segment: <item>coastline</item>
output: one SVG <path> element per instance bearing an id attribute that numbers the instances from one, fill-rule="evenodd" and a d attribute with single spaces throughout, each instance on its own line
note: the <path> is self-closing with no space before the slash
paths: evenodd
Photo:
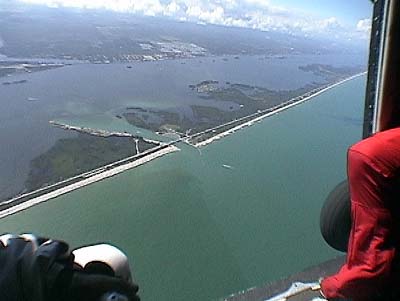
<path id="1" fill-rule="evenodd" d="M 229 129 L 213 136 L 203 141 L 193 144 L 189 142 L 190 139 L 199 135 L 212 132 L 217 129 L 236 122 L 240 122 L 240 119 L 223 124 L 196 134 L 180 138 L 165 144 L 155 141 L 142 138 L 146 141 L 158 144 L 155 148 L 149 150 L 128 158 L 123 159 L 62 181 L 13 198 L 0 203 L 0 218 L 8 216 L 36 205 L 91 184 L 116 175 L 125 171 L 146 163 L 164 155 L 181 150 L 173 145 L 179 142 L 184 142 L 197 148 L 204 146 L 231 134 L 243 128 L 250 126 L 266 118 L 307 101 L 323 93 L 348 81 L 366 74 L 368 72 L 362 72 L 321 88 L 314 92 L 310 91 L 304 95 L 300 95 L 289 100 L 275 108 L 271 108 L 255 113 L 253 118 Z M 105 137 L 115 136 L 137 138 L 133 135 L 128 133 L 111 132 L 83 127 L 73 126 L 53 121 L 49 121 L 51 125 L 59 128 L 81 132 L 96 136 Z M 243 117 L 243 119 L 247 119 L 251 118 L 253 114 Z"/>
<path id="2" fill-rule="evenodd" d="M 48 122 L 53 126 L 66 130 L 70 130 L 75 131 L 80 133 L 84 133 L 95 136 L 102 137 L 110 137 L 114 136 L 121 137 L 136 137 L 133 135 L 128 133 L 114 132 L 109 132 L 104 130 L 94 129 L 89 128 L 85 127 L 74 126 L 66 124 L 52 120 Z"/>
<path id="3" fill-rule="evenodd" d="M 159 146 L 163 143 L 160 141 L 155 140 L 143 137 L 126 132 L 110 132 L 105 130 L 89 128 L 90 127 L 84 127 L 68 125 L 68 124 L 52 120 L 51 121 L 50 119 L 49 124 L 53 126 L 61 129 L 66 130 L 76 131 L 76 132 L 90 135 L 94 136 L 107 138 L 112 137 L 121 137 L 125 138 L 127 137 L 137 139 L 141 139 L 146 142 L 154 144 Z"/>
<path id="4" fill-rule="evenodd" d="M 365 75 L 368 72 L 363 72 L 351 76 L 340 81 L 332 84 L 304 98 L 295 101 L 299 96 L 296 97 L 287 101 L 288 104 L 284 106 L 280 106 L 276 109 L 271 111 L 270 109 L 264 110 L 265 114 L 262 115 L 229 129 L 203 141 L 197 143 L 192 146 L 197 147 L 202 147 L 220 139 L 248 126 L 252 126 L 253 124 L 273 115 L 286 110 L 294 106 L 296 106 L 309 100 L 317 96 L 326 92 L 331 89 L 340 85 L 355 78 Z M 224 126 L 223 124 L 218 127 Z M 247 116 L 243 118 L 247 118 Z"/>
<path id="5" fill-rule="evenodd" d="M 164 145 L 161 149 L 152 152 L 142 153 L 142 157 L 133 161 L 110 168 L 109 167 L 128 159 L 125 159 L 108 165 L 73 178 L 83 177 L 84 179 L 55 190 L 19 203 L 6 209 L 0 211 L 0 218 L 2 218 L 27 209 L 31 207 L 70 192 L 107 178 L 112 177 L 125 171 L 146 163 L 159 157 L 181 150 L 173 145 Z M 0 203 L 0 205 L 11 204 L 22 198 L 22 197 L 31 195 L 41 190 L 45 190 L 47 188 L 43 188 L 4 202 Z M 65 180 L 64 183 L 69 180 Z"/>

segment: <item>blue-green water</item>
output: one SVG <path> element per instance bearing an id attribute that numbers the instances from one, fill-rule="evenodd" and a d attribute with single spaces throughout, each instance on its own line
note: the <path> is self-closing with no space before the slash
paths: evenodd
<path id="1" fill-rule="evenodd" d="M 366 77 L 360 77 L 327 92 L 306 103 L 274 116 L 201 149 L 201 151 L 182 145 L 182 151 L 171 154 L 129 171 L 1 220 L 0 227 L 3 232 L 34 232 L 69 241 L 74 247 L 85 244 L 104 241 L 112 242 L 126 251 L 131 259 L 135 276 L 140 286 L 143 300 L 213 300 L 240 290 L 274 280 L 330 258 L 336 254 L 323 241 L 319 233 L 319 212 L 324 198 L 333 186 L 345 177 L 345 159 L 347 146 L 360 139 L 363 101 Z M 232 165 L 232 169 L 223 168 L 223 164 Z"/>

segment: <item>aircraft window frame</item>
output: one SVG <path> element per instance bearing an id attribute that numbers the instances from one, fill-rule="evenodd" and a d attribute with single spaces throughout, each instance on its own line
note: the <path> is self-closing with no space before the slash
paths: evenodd
<path id="1" fill-rule="evenodd" d="M 385 0 L 379 0 L 375 2 L 373 12 L 371 34 L 368 74 L 364 115 L 363 138 L 367 138 L 376 131 L 376 124 L 378 107 L 377 106 L 380 94 L 379 92 L 379 88 L 381 84 L 382 76 L 383 48 L 385 41 L 385 35 L 387 27 L 387 16 L 389 5 L 389 1 Z"/>

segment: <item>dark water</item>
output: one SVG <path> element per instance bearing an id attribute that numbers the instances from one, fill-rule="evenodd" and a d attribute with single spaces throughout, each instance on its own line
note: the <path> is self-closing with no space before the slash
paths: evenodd
<path id="1" fill-rule="evenodd" d="M 103 241 L 113 242 L 127 252 L 132 261 L 135 276 L 140 285 L 143 300 L 213 300 L 237 291 L 277 279 L 332 257 L 336 254 L 323 241 L 319 233 L 319 212 L 325 197 L 333 186 L 345 177 L 345 163 L 346 147 L 361 138 L 361 120 L 366 77 L 360 77 L 335 88 L 306 103 L 274 116 L 201 149 L 201 151 L 182 145 L 182 151 L 161 158 L 142 166 L 1 220 L 0 227 L 3 232 L 34 232 L 67 240 L 74 246 Z M 223 164 L 231 165 L 232 169 L 223 168 Z"/>
<path id="2" fill-rule="evenodd" d="M 365 58 L 350 56 L 315 56 L 294 56 L 283 59 L 258 56 L 240 56 L 238 60 L 231 56 L 125 64 L 96 65 L 90 64 L 79 64 L 41 72 L 13 76 L 0 79 L 0 201 L 23 190 L 31 160 L 51 148 L 58 139 L 72 135 L 62 130 L 56 130 L 48 124 L 48 120 L 55 120 L 75 125 L 137 133 L 153 139 L 160 139 L 160 137 L 148 131 L 139 129 L 115 117 L 130 106 L 134 106 L 177 109 L 186 112 L 191 104 L 223 106 L 211 100 L 200 99 L 188 86 L 206 80 L 217 80 L 221 82 L 241 83 L 275 89 L 296 89 L 314 81 L 323 81 L 320 77 L 299 70 L 298 66 L 313 63 L 331 64 L 337 66 L 365 64 Z M 28 80 L 27 84 L 1 85 L 4 81 Z"/>

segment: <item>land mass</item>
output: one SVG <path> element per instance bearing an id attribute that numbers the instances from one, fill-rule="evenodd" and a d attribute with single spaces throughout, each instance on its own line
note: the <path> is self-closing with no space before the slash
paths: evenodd
<path id="1" fill-rule="evenodd" d="M 191 141 L 196 143 L 248 121 L 271 110 L 275 110 L 281 107 L 303 99 L 331 85 L 363 71 L 363 67 L 342 67 L 338 68 L 328 65 L 315 64 L 298 67 L 305 72 L 311 72 L 322 78 L 322 82 L 313 82 L 298 89 L 290 90 L 273 90 L 262 87 L 238 83 L 222 82 L 215 80 L 205 80 L 196 84 L 189 85 L 190 91 L 201 99 L 214 101 L 215 106 L 196 104 L 190 106 L 191 114 L 182 113 L 178 111 L 137 107 L 128 107 L 122 115 L 130 124 L 162 134 L 173 133 L 182 136 L 192 136 Z"/>
<path id="2" fill-rule="evenodd" d="M 361 48 L 345 41 L 341 43 L 334 43 L 323 40 L 294 36 L 283 32 L 264 31 L 235 27 L 196 24 L 189 22 L 184 23 L 166 18 L 154 17 L 144 17 L 128 14 L 105 11 L 85 11 L 60 7 L 56 8 L 37 7 L 15 1 L 6 1 L 14 4 L 0 3 L 0 30 L 1 54 L 9 57 L 20 58 L 76 60 L 94 63 L 105 63 L 142 61 L 209 56 L 233 55 L 235 59 L 239 59 L 239 55 L 263 55 L 270 57 L 284 58 L 289 55 L 340 53 L 355 53 L 360 52 Z"/>
<path id="3" fill-rule="evenodd" d="M 147 141 L 140 137 L 136 137 L 128 134 L 120 135 L 103 131 L 88 130 L 84 128 L 79 132 L 77 137 L 58 140 L 52 148 L 31 161 L 29 174 L 25 184 L 26 192 L 33 191 L 53 184 L 117 161 L 137 155 L 137 154 L 158 146 L 156 143 Z"/>
<path id="4" fill-rule="evenodd" d="M 314 64 L 298 67 L 305 72 L 311 72 L 315 75 L 321 77 L 326 83 L 313 82 L 301 88 L 292 90 L 273 90 L 262 87 L 239 83 L 234 83 L 210 79 L 188 85 L 188 92 L 198 97 L 200 101 L 196 104 L 190 105 L 191 114 L 187 114 L 177 111 L 140 107 L 127 107 L 124 112 L 119 114 L 116 118 L 124 118 L 130 123 L 141 128 L 148 129 L 159 134 L 174 134 L 178 136 L 177 141 L 184 141 L 193 145 L 202 145 L 225 133 L 240 128 L 244 124 L 249 124 L 265 115 L 282 109 L 309 97 L 321 91 L 327 87 L 361 71 L 360 67 L 347 68 L 343 67 L 337 68 L 329 65 Z M 77 137 L 58 140 L 52 148 L 31 161 L 29 172 L 22 195 L 66 181 L 78 175 L 90 172 L 102 167 L 137 155 L 160 146 L 159 141 L 148 141 L 141 137 L 137 137 L 127 133 L 115 133 L 81 127 L 75 127 L 50 121 L 53 126 L 78 132 Z M 23 61 L 15 62 L 0 62 L 0 70 L 6 70 L 8 74 L 39 71 L 65 66 L 61 64 L 29 63 Z M 26 80 L 4 82 L 3 85 L 24 84 Z M 215 106 L 202 104 L 201 99 L 208 103 L 213 102 Z M 28 101 L 37 101 L 37 98 L 28 98 Z"/>
<path id="5" fill-rule="evenodd" d="M 157 158 L 179 150 L 178 148 L 172 145 L 163 144 L 149 150 L 128 158 L 115 162 L 76 176 L 49 186 L 21 195 L 0 203 L 0 219 L 31 207 L 75 190 L 116 175 L 130 169 L 146 163 Z"/>
<path id="6" fill-rule="evenodd" d="M 24 74 L 41 71 L 57 68 L 64 67 L 66 64 L 50 63 L 37 62 L 17 61 L 0 61 L 0 78 L 2 77 L 9 76 L 17 74 Z M 18 81 L 4 82 L 3 85 L 20 84 L 28 82 L 26 80 L 16 80 Z"/>
<path id="7" fill-rule="evenodd" d="M 348 77 L 326 85 L 319 86 L 303 94 L 263 110 L 259 109 L 254 113 L 211 127 L 209 123 L 205 130 L 192 132 L 193 128 L 188 129 L 184 134 L 180 132 L 180 137 L 166 144 L 155 141 L 151 141 L 125 133 L 110 132 L 81 127 L 77 127 L 51 121 L 52 125 L 68 130 L 78 131 L 78 137 L 58 140 L 50 150 L 31 161 L 31 169 L 25 185 L 27 189 L 20 195 L 0 203 L 0 217 L 12 214 L 71 191 L 112 176 L 166 154 L 179 150 L 173 145 L 182 141 L 197 146 L 202 146 L 276 113 L 288 109 L 346 81 L 365 73 L 365 72 Z M 265 101 L 268 94 L 277 95 L 283 91 L 273 91 L 263 88 L 239 84 L 232 84 L 224 82 L 225 88 L 230 89 L 238 89 L 243 97 L 248 97 L 252 101 Z M 219 90 L 213 87 L 221 85 L 218 81 L 208 80 L 188 87 L 197 93 L 206 93 L 207 97 Z M 193 106 L 193 112 L 200 112 L 204 110 L 203 114 L 217 116 L 215 119 L 220 118 L 220 113 L 209 107 Z M 177 134 L 178 126 L 171 124 L 163 128 L 168 132 Z M 128 109 L 148 114 L 149 110 L 138 107 L 129 107 Z M 172 122 L 177 115 L 171 114 L 162 114 Z M 229 101 L 222 97 L 219 101 Z M 239 109 L 245 107 L 239 105 Z"/>
<path id="8" fill-rule="evenodd" d="M 324 78 L 328 81 L 336 80 L 336 79 L 340 78 L 344 78 L 350 76 L 355 73 L 362 71 L 361 67 L 344 67 L 346 66 L 338 67 L 334 66 L 325 64 L 310 64 L 306 65 L 297 67 L 302 71 L 306 72 L 310 72 L 317 76 L 320 76 Z"/>

